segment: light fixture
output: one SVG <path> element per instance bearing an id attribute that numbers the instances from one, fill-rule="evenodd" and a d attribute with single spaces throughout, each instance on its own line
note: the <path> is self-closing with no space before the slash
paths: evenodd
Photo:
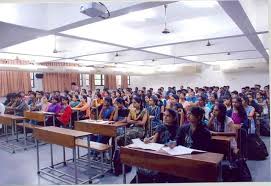
<path id="1" fill-rule="evenodd" d="M 231 53 L 229 52 L 227 52 L 227 55 L 231 55 Z"/>
<path id="2" fill-rule="evenodd" d="M 211 46 L 211 44 L 209 40 L 208 41 L 206 45 L 207 46 Z"/>
<path id="3" fill-rule="evenodd" d="M 155 62 L 155 59 L 152 59 L 152 62 Z"/>
<path id="4" fill-rule="evenodd" d="M 118 52 L 116 52 L 115 57 L 118 57 L 119 56 Z"/>
<path id="5" fill-rule="evenodd" d="M 164 30 L 161 32 L 164 34 L 169 34 L 170 32 L 168 28 L 167 27 L 167 21 L 166 17 L 167 11 L 166 13 L 167 5 L 167 4 L 164 5 L 165 11 L 165 18 L 164 16 L 165 25 Z"/>

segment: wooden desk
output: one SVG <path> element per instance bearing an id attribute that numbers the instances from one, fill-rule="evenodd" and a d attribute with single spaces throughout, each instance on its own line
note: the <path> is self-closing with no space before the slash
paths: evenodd
<path id="1" fill-rule="evenodd" d="M 37 156 L 37 171 L 39 175 L 41 172 L 60 180 L 65 182 L 66 183 L 73 183 L 61 178 L 56 178 L 54 174 L 52 174 L 42 171 L 47 168 L 49 167 L 46 167 L 42 169 L 40 169 L 39 160 L 39 140 L 43 141 L 50 144 L 51 158 L 51 168 L 54 169 L 53 156 L 53 151 L 52 144 L 63 146 L 63 157 L 64 161 L 62 163 L 66 163 L 65 156 L 65 147 L 72 148 L 73 150 L 73 157 L 74 161 L 75 175 L 74 174 L 75 181 L 74 183 L 77 184 L 79 179 L 78 180 L 77 171 L 76 149 L 76 140 L 83 137 L 88 137 L 88 159 L 89 171 L 90 169 L 90 133 L 72 130 L 70 129 L 61 128 L 52 126 L 47 126 L 49 127 L 34 128 L 34 137 L 36 138 Z M 58 172 L 60 172 L 59 169 Z M 89 176 L 90 178 L 90 173 Z M 86 182 L 85 180 L 84 183 Z"/>
<path id="2" fill-rule="evenodd" d="M 224 154 L 224 155 L 228 156 L 229 159 L 231 159 L 231 141 L 234 140 L 235 137 L 229 136 L 212 136 L 212 142 L 211 140 L 212 144 L 211 147 L 213 152 L 220 153 Z"/>
<path id="3" fill-rule="evenodd" d="M 173 156 L 169 155 L 164 152 L 151 151 L 147 150 L 137 149 L 127 147 L 121 147 L 120 151 L 120 155 L 124 170 L 124 164 L 148 169 L 161 172 L 180 177 L 182 177 L 194 180 L 208 182 L 219 181 L 221 174 L 221 166 L 220 164 L 223 158 L 224 154 L 210 153 L 210 152 L 198 154 L 177 156 Z M 125 173 L 123 170 L 123 180 L 125 184 L 126 182 Z"/>
<path id="4" fill-rule="evenodd" d="M 53 116 L 53 126 L 55 126 L 55 113 L 51 112 L 35 111 L 28 111 L 24 112 L 25 119 L 26 118 L 30 120 L 34 120 L 38 122 L 43 122 L 45 127 L 46 125 L 46 117 L 51 116 Z"/>
<path id="5" fill-rule="evenodd" d="M 4 134 L 6 138 L 6 144 L 5 143 L 1 143 L 0 145 L 5 148 L 10 149 L 12 150 L 12 154 L 13 152 L 14 154 L 16 149 L 20 149 L 23 147 L 15 146 L 17 145 L 10 143 L 11 144 L 7 144 L 9 142 L 8 133 L 8 126 L 10 126 L 12 130 L 12 137 L 14 137 L 15 132 L 17 137 L 16 141 L 17 140 L 18 142 L 18 134 L 16 126 L 17 121 L 24 120 L 25 118 L 25 117 L 13 115 L 7 114 L 2 114 L 4 115 L 0 115 L 0 123 L 3 124 L 4 130 Z"/>
<path id="6" fill-rule="evenodd" d="M 75 130 L 77 130 L 91 133 L 95 134 L 99 134 L 101 135 L 115 138 L 115 148 L 116 150 L 117 141 L 116 143 L 117 132 L 117 128 L 122 127 L 124 127 L 124 131 L 125 141 L 126 141 L 126 126 L 129 124 L 125 123 L 112 123 L 112 121 L 104 121 L 104 123 L 98 122 L 95 120 L 90 120 L 86 119 L 88 120 L 84 120 L 76 121 L 75 124 Z M 126 142 L 124 143 L 126 144 Z"/>

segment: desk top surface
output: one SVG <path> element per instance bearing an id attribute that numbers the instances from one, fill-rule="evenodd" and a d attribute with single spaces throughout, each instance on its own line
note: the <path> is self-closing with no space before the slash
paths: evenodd
<path id="1" fill-rule="evenodd" d="M 235 138 L 232 136 L 212 136 L 212 140 L 217 140 L 230 141 Z"/>
<path id="2" fill-rule="evenodd" d="M 25 111 L 29 113 L 32 113 L 36 114 L 34 113 L 40 114 L 51 115 L 55 115 L 55 113 L 54 112 L 50 112 L 38 111 Z"/>
<path id="3" fill-rule="evenodd" d="M 0 117 L 9 118 L 13 120 L 21 120 L 25 119 L 25 117 L 19 116 L 8 114 L 4 114 L 0 115 Z"/>
<path id="4" fill-rule="evenodd" d="M 172 158 L 176 158 L 193 160 L 197 161 L 204 162 L 212 164 L 218 164 L 222 161 L 224 156 L 223 154 L 208 152 L 195 154 L 191 154 L 175 156 L 170 155 L 163 151 L 154 151 L 141 149 L 131 148 L 129 146 L 121 147 L 126 152 L 133 153 L 133 152 L 145 154 L 152 154 L 153 158 L 155 158 L 155 155 L 160 155 L 167 156 L 166 160 L 167 159 L 169 160 Z"/>
<path id="5" fill-rule="evenodd" d="M 125 126 L 129 123 L 122 123 L 111 121 L 95 120 L 85 119 L 87 120 L 80 120 L 75 122 L 79 122 L 89 124 L 95 124 L 104 125 L 108 125 L 118 127 Z"/>
<path id="6" fill-rule="evenodd" d="M 41 130 L 45 131 L 50 132 L 58 133 L 71 136 L 76 137 L 81 137 L 89 135 L 90 133 L 78 131 L 70 129 L 61 128 L 52 126 L 49 126 L 45 127 L 37 128 L 37 130 Z"/>

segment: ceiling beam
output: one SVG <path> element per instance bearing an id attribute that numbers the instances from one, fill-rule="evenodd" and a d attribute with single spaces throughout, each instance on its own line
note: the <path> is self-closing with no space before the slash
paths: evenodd
<path id="1" fill-rule="evenodd" d="M 134 5 L 114 11 L 110 12 L 110 17 L 107 19 L 109 19 L 125 15 L 131 12 L 132 12 L 153 8 L 164 5 L 164 4 L 168 4 L 173 3 L 178 1 L 157 1 L 153 2 L 151 1 L 149 2 L 145 2 Z M 106 20 L 98 17 L 94 17 L 96 18 L 90 18 L 73 23 L 66 25 L 49 31 L 52 33 L 57 33 L 72 29 L 80 27 L 86 25 Z"/>
<path id="2" fill-rule="evenodd" d="M 254 33 L 256 32 L 248 17 L 239 1 L 218 1 L 218 2 L 220 5 L 228 15 L 235 23 L 246 36 L 248 39 L 256 49 L 263 57 L 268 63 L 269 61 L 269 56 L 264 47 L 263 44 L 258 36 L 259 35 L 253 34 L 253 35 L 249 33 Z"/>

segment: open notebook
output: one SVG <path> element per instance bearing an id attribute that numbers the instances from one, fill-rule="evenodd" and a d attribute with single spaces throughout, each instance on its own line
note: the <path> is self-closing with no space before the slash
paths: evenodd
<path id="1" fill-rule="evenodd" d="M 172 148 L 167 147 L 163 147 L 162 150 L 171 155 L 175 156 L 180 155 L 190 154 L 203 153 L 207 151 L 198 150 L 185 147 L 180 145 L 181 146 L 177 146 L 171 149 Z"/>
<path id="2" fill-rule="evenodd" d="M 145 144 L 144 142 L 137 138 L 138 139 L 132 139 L 133 144 L 129 145 L 129 147 L 134 148 L 138 148 L 148 150 L 158 151 L 163 147 L 165 146 L 162 144 L 155 143 L 151 143 Z"/>

